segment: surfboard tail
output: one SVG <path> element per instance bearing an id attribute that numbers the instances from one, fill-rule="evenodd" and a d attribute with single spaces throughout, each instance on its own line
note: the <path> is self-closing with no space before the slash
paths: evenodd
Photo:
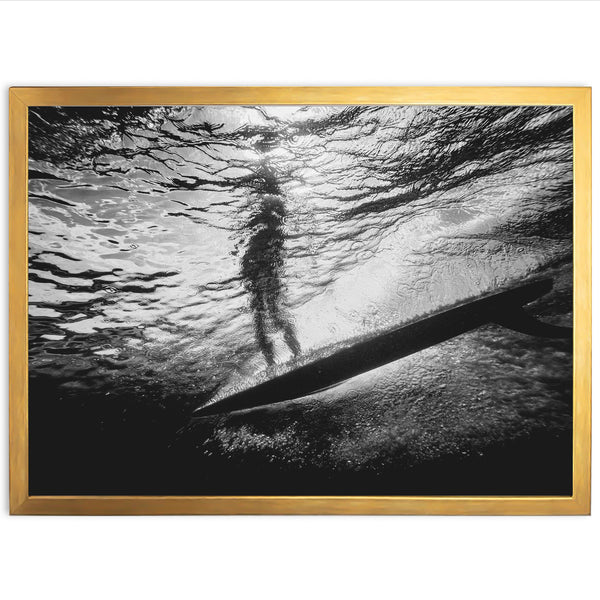
<path id="1" fill-rule="evenodd" d="M 500 315 L 494 319 L 495 323 L 509 329 L 525 334 L 540 337 L 558 339 L 567 339 L 572 337 L 573 332 L 572 328 L 554 325 L 543 322 L 526 313 L 522 306 L 508 311 Z"/>

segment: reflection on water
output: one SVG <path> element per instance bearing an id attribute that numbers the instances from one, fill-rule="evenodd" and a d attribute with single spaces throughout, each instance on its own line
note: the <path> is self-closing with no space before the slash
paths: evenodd
<path id="1" fill-rule="evenodd" d="M 327 348 L 530 277 L 552 275 L 556 290 L 538 306 L 546 321 L 567 325 L 571 319 L 572 193 L 572 116 L 570 107 L 480 107 L 374 106 L 254 107 L 180 107 L 30 108 L 29 263 L 31 402 L 56 415 L 59 406 L 79 406 L 86 397 L 89 422 L 114 436 L 118 422 L 125 440 L 144 421 L 148 438 L 169 442 L 194 408 L 213 394 L 244 385 L 258 373 L 303 360 Z M 468 410 L 479 409 L 489 381 L 477 373 L 501 373 L 494 385 L 499 399 L 477 418 L 489 427 L 482 440 L 519 438 L 539 426 L 558 434 L 569 429 L 570 347 L 558 342 L 535 342 L 514 354 L 519 337 L 495 331 L 462 337 L 452 354 L 463 357 L 461 382 L 440 388 L 440 378 L 450 378 L 446 345 L 413 358 L 382 392 L 383 371 L 366 378 L 365 389 L 332 392 L 331 400 L 355 398 L 330 412 L 322 397 L 318 403 L 325 432 L 289 430 L 272 424 L 285 417 L 285 406 L 249 431 L 225 425 L 196 432 L 213 452 L 239 462 L 236 443 L 252 453 L 250 439 L 262 440 L 257 457 L 268 447 L 276 453 L 275 464 L 289 464 L 293 456 L 311 456 L 302 465 L 342 468 L 357 470 L 369 456 L 381 466 L 384 456 L 422 451 L 429 456 L 459 453 L 467 446 L 467 418 L 458 419 L 458 399 Z M 536 405 L 542 396 L 547 404 L 522 419 L 513 419 L 518 394 Z M 355 430 L 347 421 L 363 404 L 368 402 L 370 428 Z M 431 415 L 458 420 L 442 429 L 427 425 Z M 407 403 L 418 396 L 420 419 L 406 417 Z M 413 437 L 388 418 L 397 409 Z M 326 450 L 310 454 L 315 439 L 328 440 Z M 419 396 L 417 389 L 437 390 L 433 396 Z M 492 351 L 481 354 L 482 338 Z M 523 371 L 532 383 L 521 382 Z"/>

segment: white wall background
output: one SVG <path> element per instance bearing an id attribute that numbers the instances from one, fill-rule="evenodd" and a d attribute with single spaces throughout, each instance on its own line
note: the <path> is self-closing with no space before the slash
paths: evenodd
<path id="1" fill-rule="evenodd" d="M 7 258 L 7 101 L 9 85 L 328 85 L 598 85 L 594 109 L 599 115 L 600 73 L 598 66 L 598 4 L 570 2 L 289 3 L 101 2 L 0 3 L 1 112 L 2 234 L 0 265 L 4 287 L 8 281 Z M 111 598 L 391 598 L 533 598 L 598 597 L 597 557 L 600 517 L 360 517 L 64 517 L 8 517 L 7 408 L 0 411 L 3 440 L 0 480 L 4 489 L 0 518 L 0 592 L 6 598 L 80 599 Z M 7 340 L 7 292 L 1 294 L 3 340 Z M 0 362 L 3 398 L 7 398 L 7 356 Z"/>

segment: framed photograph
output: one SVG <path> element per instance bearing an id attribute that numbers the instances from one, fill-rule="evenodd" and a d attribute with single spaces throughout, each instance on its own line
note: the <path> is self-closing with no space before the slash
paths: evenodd
<path id="1" fill-rule="evenodd" d="M 586 514 L 590 511 L 591 269 L 591 92 L 590 88 L 129 88 L 11 88 L 10 93 L 10 510 L 16 514 Z"/>

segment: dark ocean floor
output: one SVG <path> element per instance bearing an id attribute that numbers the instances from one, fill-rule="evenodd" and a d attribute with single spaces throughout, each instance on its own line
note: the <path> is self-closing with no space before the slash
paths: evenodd
<path id="1" fill-rule="evenodd" d="M 69 398 L 52 387 L 52 381 L 31 380 L 30 413 L 30 495 L 132 494 L 137 495 L 536 495 L 570 495 L 572 487 L 572 437 L 570 431 L 535 427 L 516 437 L 464 440 L 457 451 L 444 455 L 415 457 L 397 448 L 391 448 L 387 454 L 368 457 L 358 466 L 328 461 L 326 445 L 345 432 L 336 430 L 330 419 L 316 419 L 312 425 L 312 434 L 321 448 L 312 448 L 308 454 L 299 449 L 300 460 L 273 451 L 272 445 L 244 447 L 243 443 L 227 452 L 210 437 L 223 421 L 243 421 L 242 430 L 260 429 L 266 410 L 256 410 L 207 419 L 186 430 L 190 409 L 182 404 L 178 410 L 168 410 L 152 403 L 140 403 L 132 398 L 115 398 L 113 403 L 89 394 L 81 398 Z M 286 428 L 289 418 L 283 405 L 281 410 L 271 410 L 270 427 Z"/>

